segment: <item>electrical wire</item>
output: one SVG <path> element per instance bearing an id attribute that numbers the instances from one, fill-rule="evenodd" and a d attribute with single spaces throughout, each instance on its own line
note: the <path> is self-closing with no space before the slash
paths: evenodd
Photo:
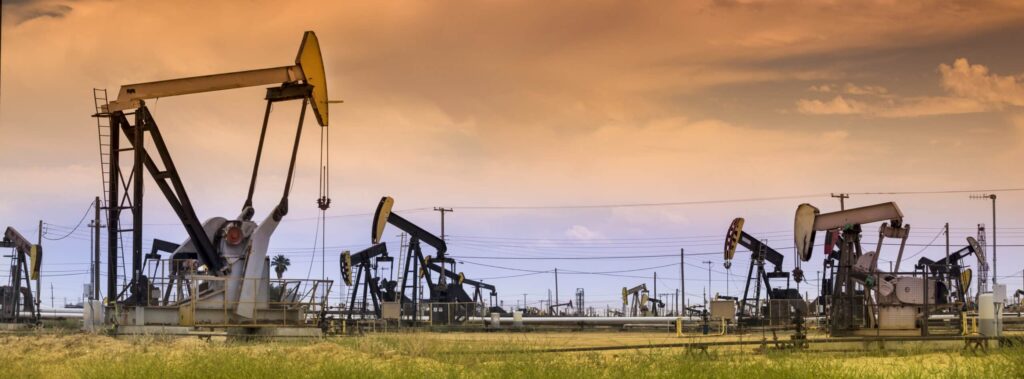
<path id="1" fill-rule="evenodd" d="M 830 194 L 822 193 L 815 194 L 793 195 L 784 196 L 729 199 L 709 200 L 669 202 L 647 203 L 629 203 L 607 204 L 573 205 L 520 205 L 498 206 L 473 205 L 453 206 L 452 208 L 471 210 L 529 210 L 552 209 L 590 209 L 613 208 L 656 207 L 707 204 L 750 202 L 797 199 L 828 196 Z"/>
<path id="2" fill-rule="evenodd" d="M 460 255 L 449 255 L 452 257 L 458 259 L 468 258 L 473 259 L 508 260 L 598 260 L 621 259 L 635 259 L 658 258 L 678 258 L 680 254 L 661 254 L 659 255 L 642 255 L 620 256 L 596 256 L 574 257 L 526 257 L 516 256 L 512 257 L 502 256 L 482 256 Z M 721 251 L 713 253 L 696 253 L 686 254 L 686 256 L 722 255 Z"/>
<path id="3" fill-rule="evenodd" d="M 95 205 L 95 200 L 93 200 L 85 210 L 82 217 L 73 229 L 62 237 L 55 238 L 51 238 L 46 236 L 46 231 L 44 228 L 43 238 L 49 240 L 55 241 L 58 240 L 62 240 L 69 237 L 78 230 L 78 229 L 84 222 L 89 213 L 89 211 L 93 209 Z M 43 224 L 46 225 L 46 223 Z"/>
<path id="4" fill-rule="evenodd" d="M 620 203 L 598 204 L 554 205 L 464 205 L 452 207 L 467 210 L 540 210 L 563 209 L 589 209 L 622 208 L 655 207 L 676 206 L 710 204 L 753 202 L 781 200 L 787 200 L 830 196 L 832 193 L 813 193 L 807 194 L 764 197 L 706 200 L 647 203 Z M 947 190 L 923 191 L 890 191 L 868 192 L 851 192 L 850 195 L 903 195 L 926 194 L 947 194 L 981 192 L 988 192 L 992 193 L 1024 191 L 1024 188 L 998 188 L 993 189 Z"/>
<path id="5" fill-rule="evenodd" d="M 935 235 L 931 241 L 916 253 L 905 258 L 905 259 L 909 260 L 914 257 L 921 254 L 922 253 L 927 249 L 932 246 L 932 244 L 945 232 L 943 231 L 939 231 L 939 233 Z"/>
<path id="6" fill-rule="evenodd" d="M 846 193 L 850 195 L 906 195 L 929 194 L 944 194 L 967 193 L 990 192 L 1011 192 L 1024 191 L 1024 188 L 1003 188 L 999 189 L 983 189 L 961 190 L 947 190 L 925 191 L 901 191 L 879 192 L 870 192 Z"/>

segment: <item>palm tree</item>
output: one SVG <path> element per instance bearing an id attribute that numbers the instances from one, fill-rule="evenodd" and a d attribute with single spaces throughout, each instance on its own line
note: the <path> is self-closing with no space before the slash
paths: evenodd
<path id="1" fill-rule="evenodd" d="M 272 259 L 271 264 L 274 268 L 278 279 L 280 280 L 290 264 L 290 259 L 284 256 L 279 254 Z"/>

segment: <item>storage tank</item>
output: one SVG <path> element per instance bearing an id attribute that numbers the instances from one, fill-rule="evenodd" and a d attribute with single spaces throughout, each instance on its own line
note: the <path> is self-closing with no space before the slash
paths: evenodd
<path id="1" fill-rule="evenodd" d="M 982 336 L 994 337 L 998 336 L 998 332 L 997 321 L 995 317 L 995 306 L 992 293 L 983 293 L 979 295 L 978 303 L 979 311 L 979 331 Z"/>
<path id="2" fill-rule="evenodd" d="M 490 315 L 491 322 L 490 326 L 494 328 L 496 328 L 500 327 L 500 314 L 496 312 L 491 312 Z"/>

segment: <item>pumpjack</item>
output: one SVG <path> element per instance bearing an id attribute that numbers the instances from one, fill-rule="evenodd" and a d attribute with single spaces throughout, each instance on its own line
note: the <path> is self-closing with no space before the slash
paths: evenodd
<path id="1" fill-rule="evenodd" d="M 552 316 L 562 316 L 567 314 L 570 312 L 564 311 L 559 310 L 563 308 L 568 309 L 572 309 L 574 308 L 572 300 L 567 302 L 558 304 L 553 304 L 548 307 L 548 314 Z"/>
<path id="2" fill-rule="evenodd" d="M 761 303 L 762 299 L 761 293 L 763 284 L 773 314 L 778 317 L 771 317 L 772 324 L 787 322 L 792 318 L 788 316 L 795 312 L 806 313 L 806 304 L 798 290 L 790 287 L 790 273 L 782 270 L 784 259 L 783 255 L 763 242 L 755 238 L 743 230 L 744 218 L 736 218 L 731 223 L 726 236 L 724 250 L 724 268 L 729 269 L 738 246 L 742 246 L 751 252 L 747 278 L 743 296 L 740 300 L 738 310 L 738 320 L 742 323 L 751 325 L 760 324 L 770 318 Z M 774 279 L 785 279 L 785 287 L 774 287 L 770 281 Z M 765 270 L 765 262 L 772 264 L 773 269 L 769 272 Z M 798 283 L 803 277 L 795 275 Z M 779 307 L 784 309 L 773 309 Z"/>
<path id="3" fill-rule="evenodd" d="M 371 313 L 377 318 L 381 318 L 381 303 L 387 301 L 394 301 L 392 292 L 385 291 L 385 288 L 395 289 L 393 285 L 387 286 L 388 282 L 374 275 L 376 265 L 380 259 L 390 259 L 385 243 L 381 243 L 353 254 L 346 251 L 342 252 L 340 261 L 343 282 L 351 288 L 350 296 L 347 302 L 348 306 L 347 317 L 351 320 L 357 308 L 356 303 L 358 298 L 362 295 L 362 306 L 359 310 L 361 316 Z M 372 303 L 372 308 L 368 307 Z"/>
<path id="4" fill-rule="evenodd" d="M 622 287 L 623 314 L 628 317 L 636 317 L 645 315 L 649 312 L 648 303 L 650 301 L 649 292 L 646 286 L 646 282 L 631 288 Z"/>
<path id="5" fill-rule="evenodd" d="M 905 247 L 911 226 L 903 222 L 903 215 L 896 203 L 888 202 L 863 207 L 822 214 L 811 204 L 801 204 L 797 210 L 794 223 L 796 250 L 802 261 L 807 261 L 812 253 L 816 231 L 826 231 L 824 268 L 826 277 L 822 282 L 822 292 L 825 298 L 826 316 L 830 334 L 839 336 L 855 334 L 862 329 L 892 330 L 913 329 L 920 325 L 922 334 L 927 335 L 927 315 L 933 310 L 948 306 L 946 285 L 927 270 L 900 272 Z M 877 264 L 883 241 L 887 239 L 900 239 L 899 248 L 892 272 L 879 271 Z M 861 246 L 862 224 L 882 222 L 875 251 L 864 252 Z"/>
<path id="6" fill-rule="evenodd" d="M 135 312 L 108 312 L 117 324 L 193 325 L 207 323 L 220 325 L 272 323 L 276 325 L 302 324 L 309 304 L 301 306 L 286 298 L 271 298 L 272 289 L 267 253 L 272 234 L 289 211 L 288 202 L 306 111 L 310 106 L 322 132 L 328 125 L 328 97 L 324 66 L 317 37 L 312 31 L 304 33 L 294 64 L 280 67 L 125 85 L 120 88 L 116 100 L 102 106 L 96 117 L 110 120 L 109 142 L 103 145 L 109 149 L 109 175 L 107 195 L 108 237 L 108 307 L 137 308 Z M 262 85 L 276 85 L 266 89 L 266 107 L 247 196 L 237 217 L 214 217 L 201 222 L 155 120 L 145 101 L 150 99 Z M 254 222 L 253 200 L 271 109 L 274 104 L 295 100 L 302 101 L 282 197 L 261 222 Z M 164 245 L 163 251 L 170 250 L 169 275 L 161 284 L 144 273 L 145 264 L 160 262 L 159 250 L 142 257 L 144 176 L 147 172 L 178 217 L 188 236 L 183 243 Z M 126 291 L 117 291 L 118 243 L 121 231 L 132 231 L 131 280 Z M 131 174 L 122 174 L 119 155 L 123 151 L 132 151 L 133 161 Z M 313 284 L 324 302 L 330 289 L 330 281 L 320 281 Z M 129 227 L 122 226 L 122 210 L 131 210 L 132 219 Z M 157 284 L 169 286 L 163 298 L 156 301 L 160 293 Z M 188 295 L 171 298 L 171 286 Z M 278 295 L 294 293 L 283 288 L 275 288 Z M 121 148 L 122 133 L 130 146 Z M 128 187 L 133 190 L 132 198 L 127 197 Z"/>
<path id="7" fill-rule="evenodd" d="M 484 303 L 483 291 L 489 291 L 488 308 L 489 312 L 508 313 L 498 306 L 496 287 L 490 284 L 466 278 L 464 274 L 454 270 L 455 260 L 447 256 L 447 246 L 444 240 L 392 211 L 394 199 L 385 195 L 379 202 L 372 221 L 371 240 L 373 246 L 350 256 L 342 256 L 341 269 L 347 283 L 356 283 L 349 300 L 350 308 L 355 306 L 357 294 L 361 291 L 365 302 L 367 297 L 374 302 L 375 316 L 381 317 L 380 307 L 383 302 L 398 302 L 403 315 L 417 315 L 420 303 L 430 304 L 431 320 L 436 323 L 462 323 L 471 316 L 481 316 L 478 306 Z M 405 265 L 400 283 L 388 282 L 382 287 L 380 279 L 374 278 L 367 266 L 370 258 L 388 255 L 386 243 L 381 241 L 385 229 L 388 223 L 407 233 L 410 237 L 404 261 Z M 432 257 L 423 253 L 421 241 L 436 250 Z M 428 293 L 421 294 L 417 283 L 421 278 L 426 280 Z M 363 274 L 352 277 L 353 267 Z M 410 317 L 413 323 L 419 322 L 417 317 Z M 466 290 L 464 286 L 472 287 L 472 294 Z"/>
<path id="8" fill-rule="evenodd" d="M 973 274 L 971 269 L 965 267 L 963 260 L 967 257 L 973 255 L 978 259 L 979 267 L 986 266 L 984 251 L 976 239 L 970 235 L 967 239 L 967 245 L 936 261 L 923 257 L 919 259 L 916 267 L 920 269 L 927 269 L 934 275 L 936 280 L 946 283 L 953 283 L 950 293 L 950 302 L 957 302 L 965 307 L 968 302 L 967 295 Z"/>
<path id="9" fill-rule="evenodd" d="M 31 280 L 38 280 L 40 273 L 40 269 L 43 250 L 41 245 L 33 244 L 12 227 L 8 227 L 3 236 L 0 247 L 14 249 L 8 285 L 0 287 L 0 322 L 7 323 L 38 323 L 40 314 L 33 299 L 39 298 L 33 294 Z"/>

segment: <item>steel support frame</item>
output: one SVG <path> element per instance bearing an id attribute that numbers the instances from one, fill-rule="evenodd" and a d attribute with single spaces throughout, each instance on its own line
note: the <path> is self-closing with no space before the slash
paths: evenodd
<path id="1" fill-rule="evenodd" d="M 144 102 L 135 112 L 136 125 L 129 123 L 124 113 L 119 111 L 111 114 L 111 152 L 112 172 L 118 171 L 114 164 L 116 160 L 113 156 L 120 149 L 114 147 L 117 133 L 113 131 L 119 129 L 127 136 L 134 136 L 129 140 L 132 145 L 135 158 L 133 172 L 135 198 L 132 203 L 133 217 L 133 247 L 132 251 L 133 281 L 137 279 L 138 271 L 141 267 L 143 221 L 142 223 L 143 202 L 140 195 L 143 191 L 141 166 L 144 166 L 159 188 L 182 223 L 203 264 L 207 265 L 211 272 L 220 272 L 224 265 L 207 235 L 195 211 L 156 123 Z M 120 206 L 110 206 L 111 219 L 108 221 L 109 253 L 116 256 L 118 224 Z M 149 132 L 150 139 L 163 166 L 162 171 L 145 147 L 144 132 Z M 112 175 L 109 204 L 118 204 L 116 193 L 119 183 L 117 175 Z"/>

